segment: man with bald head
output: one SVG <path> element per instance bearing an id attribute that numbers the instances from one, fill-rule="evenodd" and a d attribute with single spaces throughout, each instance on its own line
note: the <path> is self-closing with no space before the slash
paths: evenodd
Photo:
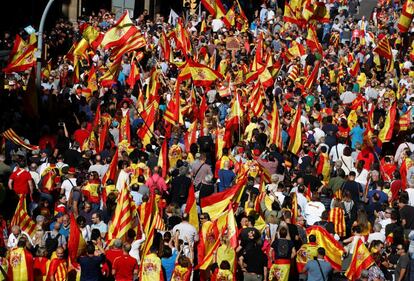
<path id="1" fill-rule="evenodd" d="M 102 160 L 100 155 L 98 153 L 95 157 L 94 164 L 89 167 L 88 172 L 92 172 L 94 171 L 98 173 L 100 179 L 102 179 L 106 172 L 108 168 L 108 166 L 104 164 Z"/>
<path id="2" fill-rule="evenodd" d="M 56 257 L 52 259 L 49 266 L 48 275 L 48 280 L 53 281 L 62 281 L 67 280 L 68 265 L 66 259 L 65 260 L 64 248 L 59 246 L 56 250 Z"/>

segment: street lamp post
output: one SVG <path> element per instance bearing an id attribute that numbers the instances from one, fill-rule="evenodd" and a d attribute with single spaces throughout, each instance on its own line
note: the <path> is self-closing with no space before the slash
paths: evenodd
<path id="1" fill-rule="evenodd" d="M 45 21 L 48 13 L 52 4 L 53 4 L 54 0 L 49 0 L 43 12 L 40 23 L 39 28 L 37 42 L 37 50 L 35 54 L 37 63 L 36 72 L 36 84 L 37 88 L 40 88 L 41 82 L 41 71 L 42 63 L 43 43 L 43 33 Z"/>

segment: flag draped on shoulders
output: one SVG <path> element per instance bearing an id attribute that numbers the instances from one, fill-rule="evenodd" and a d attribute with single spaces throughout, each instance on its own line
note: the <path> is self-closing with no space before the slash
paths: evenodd
<path id="1" fill-rule="evenodd" d="M 33 257 L 27 249 L 21 248 L 15 248 L 10 251 L 9 262 L 9 276 L 10 280 L 27 281 L 34 281 L 33 268 Z"/>
<path id="2" fill-rule="evenodd" d="M 353 254 L 351 262 L 348 268 L 345 273 L 345 275 L 349 280 L 353 281 L 360 277 L 362 270 L 367 269 L 372 265 L 375 263 L 375 262 L 371 255 L 369 251 L 360 238 L 357 243 L 356 242 L 353 250 Z"/>
<path id="3" fill-rule="evenodd" d="M 73 213 L 70 216 L 70 229 L 67 248 L 68 248 L 69 258 L 72 265 L 76 268 L 78 264 L 77 263 L 77 257 L 78 257 L 83 254 L 86 248 L 86 243 L 81 232 L 74 216 Z"/>

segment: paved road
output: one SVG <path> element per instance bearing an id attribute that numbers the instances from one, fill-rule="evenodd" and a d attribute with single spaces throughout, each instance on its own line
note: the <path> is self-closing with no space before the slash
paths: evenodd
<path id="1" fill-rule="evenodd" d="M 365 18 L 369 19 L 372 11 L 375 6 L 377 5 L 377 1 L 375 0 L 361 0 L 359 12 L 360 13 L 355 16 L 358 20 L 359 19 L 363 16 L 365 16 Z"/>

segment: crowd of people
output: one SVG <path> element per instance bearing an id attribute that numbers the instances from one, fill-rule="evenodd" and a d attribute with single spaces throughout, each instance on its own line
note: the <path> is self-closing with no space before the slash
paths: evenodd
<path id="1" fill-rule="evenodd" d="M 88 37 L 85 30 L 107 33 L 118 23 L 114 14 L 103 10 L 81 18 L 75 23 L 62 20 L 45 33 L 46 55 L 40 90 L 32 90 L 32 69 L 5 74 L 5 87 L 0 99 L 2 143 L 0 161 L 0 280 L 168 280 L 399 280 L 414 280 L 414 116 L 412 27 L 403 33 L 397 22 L 407 11 L 400 1 L 379 1 L 368 18 L 363 15 L 358 1 L 328 1 L 322 4 L 309 1 L 267 1 L 259 2 L 203 1 L 203 12 L 187 10 L 180 18 L 157 14 L 152 17 L 147 11 L 132 20 L 144 42 L 140 48 L 123 53 L 110 84 L 104 82 L 113 64 L 113 53 L 118 47 L 89 46 L 79 53 L 80 42 Z M 182 79 L 183 67 L 189 60 L 196 62 L 201 72 L 208 68 L 217 77 L 206 84 L 196 78 Z M 12 36 L 7 32 L 1 42 L 3 48 L 13 50 Z M 323 241 L 338 248 L 339 267 L 331 261 L 332 248 Z M 299 2 L 301 16 L 289 13 Z M 389 43 L 390 58 L 384 50 L 383 41 Z M 314 9 L 312 16 L 305 16 L 305 7 Z M 19 36 L 28 42 L 30 36 L 22 31 Z M 315 12 L 322 6 L 322 15 Z M 367 261 L 359 265 L 357 259 Z M 312 231 L 323 233 L 323 238 Z"/>

